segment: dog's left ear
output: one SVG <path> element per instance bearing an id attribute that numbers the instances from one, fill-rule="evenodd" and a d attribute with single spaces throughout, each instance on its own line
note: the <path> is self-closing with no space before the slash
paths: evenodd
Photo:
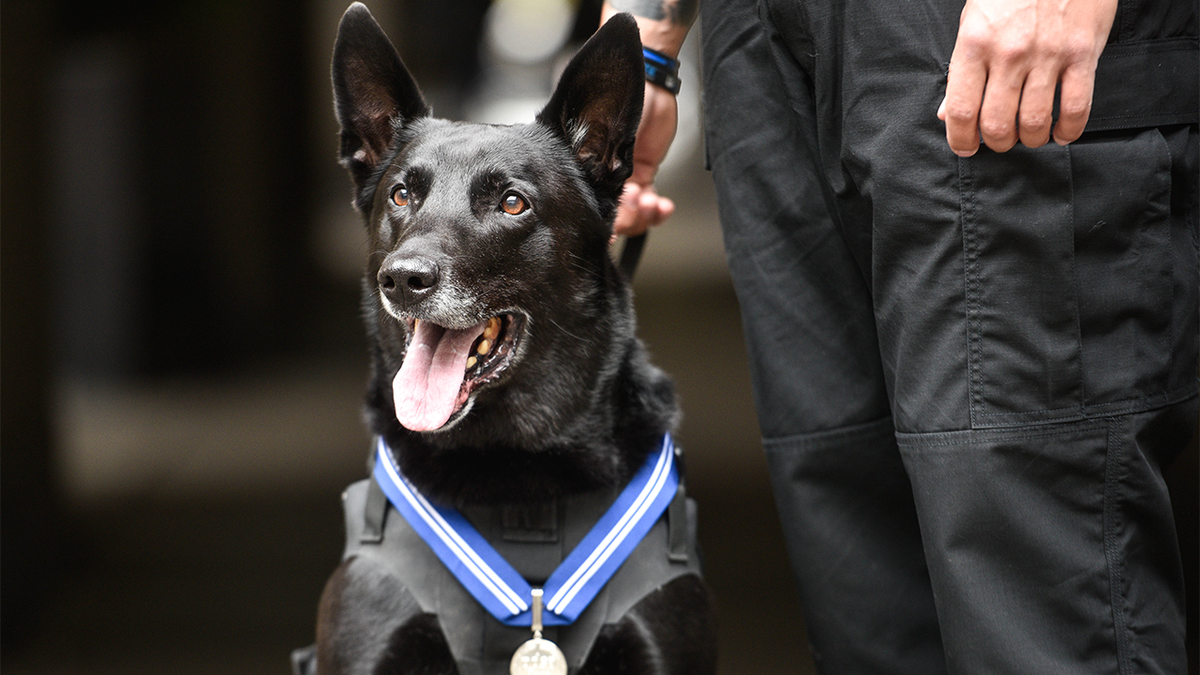
<path id="1" fill-rule="evenodd" d="M 611 198 L 613 206 L 619 200 L 624 182 L 632 172 L 633 148 L 642 111 L 645 83 L 640 34 L 635 20 L 629 14 L 620 14 L 611 18 L 592 36 L 567 65 L 551 99 L 537 117 L 538 121 L 559 133 L 566 141 L 603 197 Z"/>

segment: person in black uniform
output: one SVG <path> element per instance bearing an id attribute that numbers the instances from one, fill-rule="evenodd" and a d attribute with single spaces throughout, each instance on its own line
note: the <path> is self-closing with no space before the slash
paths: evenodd
<path id="1" fill-rule="evenodd" d="M 816 661 L 823 673 L 1183 673 L 1185 666 L 1183 576 L 1163 470 L 1196 431 L 1198 326 L 1197 171 L 1198 74 L 1196 1 L 1076 0 L 1056 4 L 1002 0 L 883 2 L 876 0 L 608 0 L 604 12 L 633 12 L 653 57 L 675 58 L 693 20 L 702 14 L 705 131 L 729 265 L 741 306 L 763 443 Z M 670 217 L 674 204 L 654 191 L 653 177 L 675 131 L 675 103 L 669 86 L 651 83 L 617 232 L 637 233 Z"/>

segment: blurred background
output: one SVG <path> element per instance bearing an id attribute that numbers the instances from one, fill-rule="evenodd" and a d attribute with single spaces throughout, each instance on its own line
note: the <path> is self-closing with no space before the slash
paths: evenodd
<path id="1" fill-rule="evenodd" d="M 0 665 L 6 673 L 287 673 L 289 651 L 312 642 L 317 599 L 343 548 L 340 491 L 364 475 L 369 440 L 358 418 L 367 362 L 357 306 L 365 237 L 336 157 L 337 134 L 327 82 L 333 39 L 346 0 L 192 0 L 112 3 L 71 0 L 5 1 L 0 8 L 2 363 Z M 680 133 L 659 182 L 680 207 L 671 224 L 653 233 L 635 284 L 641 333 L 658 363 L 675 376 L 686 413 L 678 441 L 687 449 L 689 487 L 701 504 L 701 541 L 720 610 L 721 674 L 813 672 L 757 436 L 736 301 L 727 277 L 700 131 L 696 30 L 683 54 Z M 490 122 L 528 121 L 548 95 L 558 66 L 596 26 L 599 6 L 591 0 L 391 0 L 369 3 L 441 116 Z M 1196 469 L 1194 452 L 1173 469 L 1195 607 Z"/>

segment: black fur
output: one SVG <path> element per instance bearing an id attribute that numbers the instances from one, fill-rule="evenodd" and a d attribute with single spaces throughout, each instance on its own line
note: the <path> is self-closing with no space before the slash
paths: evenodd
<path id="1" fill-rule="evenodd" d="M 644 87 L 640 39 L 633 19 L 622 15 L 607 22 L 568 65 L 552 98 L 532 124 L 509 126 L 466 124 L 434 118 L 399 56 L 365 7 L 356 3 L 343 16 L 335 48 L 332 78 L 341 133 L 341 160 L 354 181 L 355 204 L 366 220 L 370 249 L 363 286 L 363 305 L 373 365 L 365 411 L 372 431 L 387 440 L 406 476 L 433 500 L 455 505 L 535 502 L 626 482 L 678 421 L 672 381 L 649 362 L 637 338 L 629 287 L 608 254 L 613 215 L 629 173 Z M 349 560 L 331 578 L 322 601 L 318 646 L 321 675 L 338 672 L 455 673 L 434 619 L 374 596 L 395 590 Z M 506 316 L 505 335 L 516 335 L 511 363 L 490 381 L 473 387 L 471 401 L 437 431 L 411 431 L 398 423 L 392 386 L 417 320 L 460 329 L 499 315 Z M 715 661 L 701 648 L 699 658 L 648 658 L 641 653 L 684 653 L 698 635 L 711 645 L 707 592 L 698 580 L 684 578 L 664 587 L 674 604 L 656 596 L 635 607 L 627 621 L 607 631 L 596 653 L 630 673 L 707 672 Z M 680 611 L 705 623 L 669 637 Z M 503 211 L 502 201 L 515 193 L 529 208 L 515 216 Z M 400 207 L 392 199 L 402 185 L 408 203 Z M 585 672 L 618 672 L 595 666 Z"/>

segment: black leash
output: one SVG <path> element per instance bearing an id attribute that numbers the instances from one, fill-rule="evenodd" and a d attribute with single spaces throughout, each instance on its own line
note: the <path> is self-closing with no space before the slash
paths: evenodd
<path id="1" fill-rule="evenodd" d="M 638 235 L 626 238 L 625 242 L 620 255 L 618 266 L 627 279 L 631 281 L 638 265 L 647 239 L 647 233 L 643 233 Z"/>

